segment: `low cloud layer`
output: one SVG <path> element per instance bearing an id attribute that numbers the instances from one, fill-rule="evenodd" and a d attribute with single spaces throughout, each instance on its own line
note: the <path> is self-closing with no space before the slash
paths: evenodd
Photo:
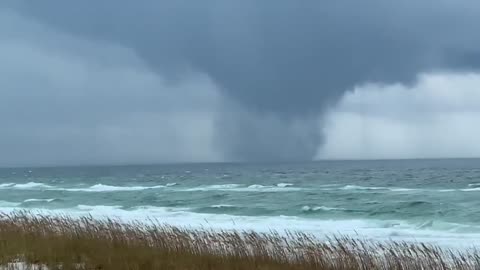
<path id="1" fill-rule="evenodd" d="M 352 159 L 417 158 L 437 158 L 480 157 L 480 73 L 468 73 L 462 74 L 446 73 L 420 75 L 416 84 L 409 86 L 398 84 L 389 85 L 373 84 L 367 84 L 356 88 L 345 96 L 340 103 L 329 115 L 325 130 L 327 135 L 327 143 L 320 148 L 317 158 L 322 159 Z"/>
<path id="2" fill-rule="evenodd" d="M 1 119 L 5 130 L 0 138 L 0 165 L 34 164 L 137 163 L 200 161 L 263 161 L 312 160 L 315 156 L 328 158 L 417 157 L 421 152 L 404 151 L 400 153 L 391 147 L 373 147 L 369 140 L 403 138 L 404 129 L 432 128 L 432 119 L 424 115 L 436 104 L 439 93 L 424 96 L 428 101 L 412 104 L 406 102 L 402 110 L 383 101 L 393 85 L 402 85 L 402 93 L 423 92 L 424 78 L 418 74 L 442 74 L 449 77 L 475 73 L 480 66 L 480 37 L 476 28 L 480 20 L 480 4 L 476 1 L 406 1 L 391 3 L 378 0 L 355 2 L 306 1 L 296 2 L 279 0 L 274 3 L 254 1 L 151 1 L 131 2 L 117 1 L 7 0 L 0 3 L 0 69 Z M 398 131 L 376 133 L 377 125 L 369 124 L 370 129 L 352 138 L 348 142 L 359 142 L 363 148 L 342 147 L 348 132 L 347 123 L 360 126 L 359 121 L 373 121 L 375 113 Z M 372 101 L 372 114 L 359 116 L 355 106 L 366 106 L 350 100 L 359 96 Z M 444 156 L 439 152 L 428 152 L 426 148 L 421 156 Z M 444 111 L 447 119 L 457 112 Z M 463 84 L 455 94 L 464 91 Z M 397 98 L 410 96 L 399 93 Z"/>

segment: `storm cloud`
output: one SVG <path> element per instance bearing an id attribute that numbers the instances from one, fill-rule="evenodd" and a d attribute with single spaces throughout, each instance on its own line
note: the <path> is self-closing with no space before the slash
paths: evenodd
<path id="1" fill-rule="evenodd" d="M 2 2 L 0 38 L 6 41 L 2 43 L 0 68 L 6 71 L 2 84 L 2 101 L 9 109 L 3 113 L 6 122 L 11 121 L 13 135 L 2 135 L 3 147 L 11 147 L 27 133 L 49 133 L 56 128 L 61 130 L 50 137 L 52 141 L 50 147 L 62 149 L 62 143 L 72 146 L 72 139 L 57 140 L 79 136 L 77 152 L 89 152 L 72 158 L 100 162 L 116 161 L 133 162 L 225 160 L 238 161 L 273 160 L 311 160 L 324 141 L 322 129 L 325 115 L 347 92 L 367 83 L 415 85 L 418 74 L 423 72 L 474 71 L 480 66 L 480 36 L 476 28 L 480 21 L 480 5 L 475 1 L 390 1 L 370 0 L 358 2 L 346 1 L 214 1 L 102 1 L 21 0 Z M 117 141 L 98 133 L 113 124 L 108 136 L 134 132 L 135 136 L 118 138 L 118 143 L 104 149 L 108 142 Z M 28 153 L 26 145 L 39 147 L 39 137 L 36 141 L 31 138 L 16 144 L 22 156 Z M 147 140 L 131 130 L 149 131 Z M 129 157 L 117 160 L 112 156 Z M 108 154 L 122 151 L 120 155 Z"/>

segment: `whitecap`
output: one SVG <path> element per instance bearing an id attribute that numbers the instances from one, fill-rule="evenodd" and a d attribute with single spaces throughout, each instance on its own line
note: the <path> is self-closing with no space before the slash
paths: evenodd
<path id="1" fill-rule="evenodd" d="M 62 190 L 72 192 L 106 192 L 127 191 L 138 191 L 152 189 L 162 188 L 166 187 L 162 185 L 152 186 L 114 186 L 101 184 L 97 184 L 86 188 L 55 188 L 52 190 Z"/>
<path id="2" fill-rule="evenodd" d="M 328 207 L 326 206 L 314 206 L 314 207 L 306 205 L 301 208 L 303 212 L 326 211 L 332 211 L 347 210 L 343 208 Z"/>
<path id="3" fill-rule="evenodd" d="M 279 183 L 278 182 L 277 187 L 289 187 L 295 185 L 291 183 Z"/>
<path id="4" fill-rule="evenodd" d="M 419 189 L 403 188 L 389 188 L 388 190 L 396 192 L 405 192 L 412 191 L 416 191 Z"/>
<path id="5" fill-rule="evenodd" d="M 257 189 L 263 188 L 267 187 L 262 185 L 256 184 L 254 184 L 247 187 L 251 189 Z"/>
<path id="6" fill-rule="evenodd" d="M 108 206 L 110 205 L 77 205 L 77 209 L 85 211 L 105 211 L 105 210 L 109 211 L 113 210 L 122 209 L 122 206 L 116 205 Z"/>
<path id="7" fill-rule="evenodd" d="M 182 189 L 176 190 L 179 191 L 220 191 L 243 192 L 278 192 L 293 191 L 297 191 L 301 190 L 300 188 L 288 187 L 270 186 L 266 186 L 258 184 L 253 184 L 248 186 L 244 185 L 236 184 L 220 184 L 216 185 L 201 186 L 192 188 Z"/>
<path id="8" fill-rule="evenodd" d="M 27 182 L 29 183 L 20 183 L 22 184 L 16 183 L 4 183 L 0 184 L 0 189 L 41 189 L 50 188 L 52 187 L 43 183 L 31 182 Z"/>
<path id="9" fill-rule="evenodd" d="M 211 191 L 220 190 L 220 191 L 224 190 L 228 190 L 240 187 L 242 186 L 238 184 L 217 184 L 215 185 L 209 185 L 190 188 L 183 190 L 184 191 Z"/>
<path id="10" fill-rule="evenodd" d="M 19 189 L 29 189 L 46 188 L 50 188 L 52 187 L 43 183 L 31 182 L 24 184 L 16 184 L 12 187 Z"/>
<path id="11" fill-rule="evenodd" d="M 214 208 L 232 208 L 236 207 L 234 205 L 226 204 L 221 204 L 217 205 L 212 205 L 209 207 Z"/>
<path id="12" fill-rule="evenodd" d="M 478 188 L 474 188 L 460 189 L 460 191 L 470 192 L 473 191 L 480 191 L 480 187 L 476 187 Z"/>
<path id="13" fill-rule="evenodd" d="M 381 187 L 369 187 L 365 186 L 351 185 L 347 185 L 343 187 L 340 189 L 349 190 L 384 190 L 389 188 Z"/>
<path id="14" fill-rule="evenodd" d="M 298 191 L 303 190 L 300 188 L 285 186 L 279 187 L 278 185 L 272 186 L 267 186 L 256 184 L 249 186 L 245 188 L 238 188 L 232 189 L 232 191 L 247 192 L 281 192 Z"/>
<path id="15" fill-rule="evenodd" d="M 56 200 L 55 198 L 47 199 L 36 199 L 32 198 L 34 199 L 27 199 L 23 201 L 24 203 L 35 202 L 52 202 Z"/>
<path id="16" fill-rule="evenodd" d="M 348 185 L 347 185 L 339 189 L 346 190 L 374 190 L 398 192 L 418 191 L 418 189 L 405 188 L 399 187 L 384 187 L 368 186 Z"/>

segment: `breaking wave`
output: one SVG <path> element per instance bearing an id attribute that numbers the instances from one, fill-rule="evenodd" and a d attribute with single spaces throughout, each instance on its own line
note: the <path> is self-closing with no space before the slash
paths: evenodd
<path id="1" fill-rule="evenodd" d="M 114 186 L 101 184 L 97 184 L 86 188 L 57 188 L 54 190 L 61 190 L 73 192 L 108 192 L 129 191 L 138 191 L 152 189 L 165 188 L 166 186 L 165 185 L 147 186 Z"/>
<path id="2" fill-rule="evenodd" d="M 291 184 L 284 183 L 280 183 L 275 185 L 264 185 L 256 184 L 248 185 L 232 184 L 210 185 L 202 186 L 180 190 L 179 191 L 222 191 L 243 192 L 280 192 L 295 191 L 299 191 L 303 189 L 291 186 Z"/>
<path id="3" fill-rule="evenodd" d="M 11 183 L 4 183 L 0 184 L 0 189 L 41 189 L 52 188 L 52 186 L 47 185 L 43 183 L 32 182 L 28 182 L 28 183 L 21 184 Z"/>
<path id="4" fill-rule="evenodd" d="M 309 212 L 326 211 L 344 211 L 347 209 L 343 208 L 328 207 L 324 206 L 311 206 L 305 205 L 307 206 L 304 206 L 300 209 L 304 212 Z"/>
<path id="5" fill-rule="evenodd" d="M 419 189 L 404 188 L 398 187 L 381 187 L 365 186 L 351 185 L 347 185 L 339 189 L 348 190 L 369 190 L 392 191 L 396 192 L 415 191 Z"/>
<path id="6" fill-rule="evenodd" d="M 49 203 L 54 201 L 58 199 L 54 198 L 48 199 L 37 199 L 31 198 L 33 199 L 27 199 L 23 201 L 23 203 L 38 202 L 45 202 Z"/>

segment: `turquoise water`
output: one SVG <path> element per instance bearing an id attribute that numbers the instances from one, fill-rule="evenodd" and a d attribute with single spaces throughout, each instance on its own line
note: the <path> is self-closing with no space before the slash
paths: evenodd
<path id="1" fill-rule="evenodd" d="M 316 234 L 320 236 L 336 233 L 360 236 L 364 238 L 425 241 L 441 244 L 475 245 L 480 242 L 480 160 L 472 159 L 450 160 L 353 161 L 338 161 L 289 164 L 194 164 L 151 166 L 85 167 L 59 168 L 10 168 L 0 169 L 0 211 L 7 212 L 27 209 L 31 211 L 52 214 L 66 213 L 74 216 L 89 214 L 99 217 L 114 217 L 124 220 L 142 220 L 149 223 L 153 218 L 159 222 L 182 226 L 221 229 L 233 229 L 266 231 L 271 230 L 298 230 Z"/>

